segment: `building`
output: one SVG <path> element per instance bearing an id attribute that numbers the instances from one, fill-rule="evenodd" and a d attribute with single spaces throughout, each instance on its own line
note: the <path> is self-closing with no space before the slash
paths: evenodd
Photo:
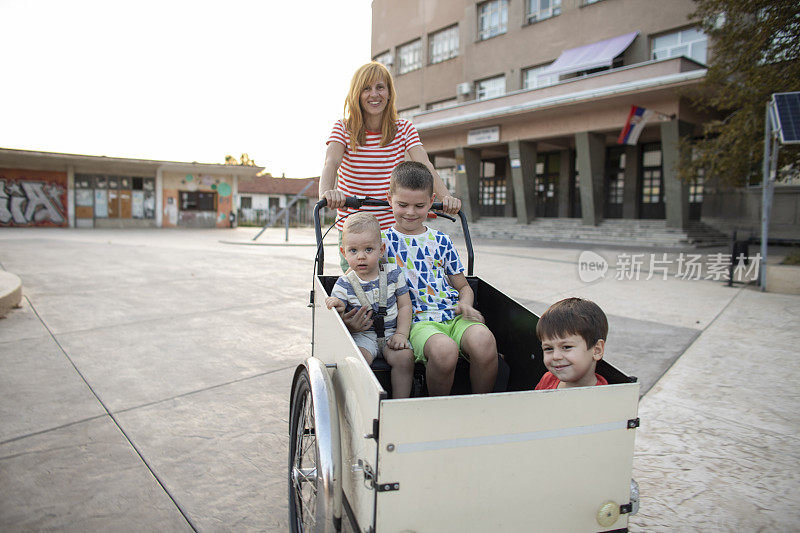
<path id="1" fill-rule="evenodd" d="M 302 195 L 289 209 L 290 225 L 306 225 L 313 224 L 313 209 L 318 197 L 319 177 L 304 179 L 277 178 L 267 174 L 239 180 L 239 192 L 237 205 L 240 225 L 251 225 L 262 226 L 268 222 L 274 223 L 279 213 L 290 204 L 297 195 Z"/>
<path id="2" fill-rule="evenodd" d="M 737 229 L 760 233 L 760 213 L 749 210 L 746 217 L 728 207 L 732 194 L 742 206 L 759 206 L 760 188 L 732 191 L 710 190 L 699 175 L 691 184 L 680 181 L 674 171 L 679 137 L 700 135 L 702 124 L 712 118 L 693 109 L 680 91 L 702 82 L 713 48 L 704 34 L 687 21 L 695 6 L 692 0 L 661 2 L 634 0 L 442 0 L 407 2 L 373 0 L 372 57 L 388 66 L 394 75 L 399 113 L 413 120 L 427 150 L 446 181 L 453 175 L 453 188 L 473 221 L 483 217 L 513 217 L 521 225 L 543 218 L 579 218 L 585 226 L 597 226 L 607 219 L 660 219 L 667 228 L 685 229 L 700 218 L 722 230 Z M 800 195 L 796 186 L 776 191 L 772 235 L 800 240 Z M 648 122 L 635 146 L 616 143 L 633 105 L 660 113 Z"/>
<path id="3" fill-rule="evenodd" d="M 225 165 L 118 158 L 6 149 L 0 148 L 0 227 L 50 226 L 87 228 L 98 227 L 129 228 L 154 227 L 209 227 L 228 228 L 233 224 L 233 198 L 237 195 L 239 178 L 250 178 L 263 171 L 263 167 Z"/>

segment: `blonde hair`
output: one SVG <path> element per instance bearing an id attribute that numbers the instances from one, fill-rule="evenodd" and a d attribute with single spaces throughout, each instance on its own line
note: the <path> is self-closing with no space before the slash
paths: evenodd
<path id="1" fill-rule="evenodd" d="M 375 216 L 367 212 L 359 211 L 348 216 L 344 223 L 343 229 L 342 241 L 344 245 L 346 237 L 350 234 L 372 233 L 377 241 L 381 242 L 381 230 L 379 222 Z"/>
<path id="2" fill-rule="evenodd" d="M 381 121 L 381 146 L 385 146 L 392 142 L 397 132 L 396 122 L 398 118 L 395 103 L 395 91 L 391 74 L 383 64 L 372 61 L 358 68 L 353 76 L 348 94 L 345 101 L 344 110 L 345 125 L 350 137 L 350 148 L 352 152 L 357 152 L 357 146 L 363 146 L 366 141 L 366 130 L 360 102 L 361 93 L 367 87 L 378 81 L 383 81 L 386 85 L 389 92 L 389 97 Z"/>

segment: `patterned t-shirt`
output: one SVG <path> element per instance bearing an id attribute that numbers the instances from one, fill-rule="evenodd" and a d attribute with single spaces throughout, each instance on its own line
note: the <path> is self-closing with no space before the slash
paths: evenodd
<path id="1" fill-rule="evenodd" d="M 349 134 L 343 120 L 336 121 L 327 143 L 337 142 L 345 145 L 345 152 L 338 170 L 337 189 L 341 190 L 346 196 L 371 197 L 384 200 L 389 189 L 390 176 L 395 167 L 404 160 L 406 151 L 418 145 L 422 145 L 416 129 L 411 122 L 405 119 L 397 119 L 397 132 L 392 142 L 385 146 L 380 145 L 382 136 L 380 132 L 366 132 L 365 144 L 357 147 L 355 152 L 351 151 Z M 383 230 L 390 227 L 395 223 L 391 210 L 385 207 L 365 206 L 361 210 L 374 210 Z M 356 211 L 351 209 L 345 209 L 338 212 L 339 218 Z M 343 219 L 337 222 L 337 229 L 342 229 Z"/>
<path id="2" fill-rule="evenodd" d="M 387 314 L 384 320 L 384 328 L 386 332 L 393 332 L 396 328 L 398 311 L 397 304 L 397 297 L 408 292 L 408 288 L 405 278 L 401 269 L 386 265 L 387 275 Z M 347 276 L 340 276 L 330 294 L 346 303 L 345 313 L 353 308 L 360 309 L 361 305 Z M 367 300 L 372 304 L 373 313 L 378 311 L 379 293 L 379 279 L 361 283 Z"/>
<path id="3" fill-rule="evenodd" d="M 436 230 L 428 228 L 420 235 L 405 235 L 392 228 L 382 231 L 383 241 L 386 245 L 387 260 L 389 264 L 394 264 L 402 269 L 406 277 L 413 309 L 413 322 L 431 321 L 442 322 L 456 318 L 455 312 L 458 302 L 458 291 L 450 285 L 447 276 L 464 272 L 463 266 L 449 236 Z"/>

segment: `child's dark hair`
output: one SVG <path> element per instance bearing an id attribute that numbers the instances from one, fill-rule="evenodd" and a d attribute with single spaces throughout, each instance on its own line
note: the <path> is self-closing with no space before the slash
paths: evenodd
<path id="1" fill-rule="evenodd" d="M 536 333 L 540 341 L 547 339 L 563 338 L 572 335 L 579 335 L 585 340 L 587 348 L 591 348 L 601 339 L 605 340 L 608 332 L 608 324 L 606 315 L 598 305 L 591 301 L 573 297 L 556 302 L 546 310 L 539 319 L 536 329 Z"/>
<path id="2" fill-rule="evenodd" d="M 401 163 L 391 172 L 390 193 L 394 193 L 398 187 L 411 190 L 427 190 L 432 196 L 433 192 L 433 177 L 429 169 L 424 164 L 414 161 L 406 161 Z"/>

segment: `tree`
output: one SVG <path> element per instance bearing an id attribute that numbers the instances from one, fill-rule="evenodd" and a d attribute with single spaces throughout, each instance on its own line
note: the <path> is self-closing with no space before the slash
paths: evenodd
<path id="1" fill-rule="evenodd" d="M 701 139 L 684 138 L 681 142 L 681 158 L 677 171 L 686 182 L 701 174 L 731 185 L 761 182 L 765 119 L 765 107 L 772 93 L 800 90 L 800 3 L 794 0 L 696 0 L 697 10 L 688 17 L 697 22 L 710 39 L 713 53 L 705 80 L 687 94 L 693 105 L 720 118 L 709 121 L 703 125 L 703 135 Z M 781 149 L 779 167 L 794 173 L 800 168 L 800 149 L 794 144 Z"/>
<path id="2" fill-rule="evenodd" d="M 225 164 L 228 165 L 253 166 L 258 166 L 255 161 L 251 159 L 247 153 L 242 153 L 240 159 L 238 159 L 231 155 L 225 155 Z"/>

